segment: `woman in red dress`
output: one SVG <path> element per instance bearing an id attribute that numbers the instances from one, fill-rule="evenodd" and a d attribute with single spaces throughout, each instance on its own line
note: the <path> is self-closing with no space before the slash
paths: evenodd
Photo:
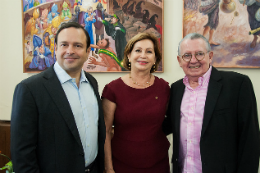
<path id="1" fill-rule="evenodd" d="M 169 143 L 161 127 L 163 121 L 166 113 L 166 107 L 169 97 L 169 93 L 170 89 L 168 83 L 164 80 L 151 74 L 158 69 L 157 68 L 162 58 L 159 48 L 158 42 L 156 37 L 147 33 L 140 33 L 129 40 L 125 48 L 124 55 L 124 67 L 131 72 L 113 81 L 106 85 L 103 91 L 102 98 L 106 127 L 105 156 L 105 169 L 106 173 L 169 173 L 169 164 L 168 153 Z M 113 127 L 114 124 L 114 133 L 112 133 Z"/>

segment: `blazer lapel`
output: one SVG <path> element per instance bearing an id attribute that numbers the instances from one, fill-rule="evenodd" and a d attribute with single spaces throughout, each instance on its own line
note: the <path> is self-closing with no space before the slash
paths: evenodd
<path id="1" fill-rule="evenodd" d="M 176 92 L 176 96 L 175 100 L 176 99 L 174 107 L 175 111 L 174 111 L 175 113 L 174 118 L 175 116 L 174 122 L 175 120 L 175 124 L 176 130 L 175 128 L 176 134 L 180 135 L 180 112 L 182 100 L 185 88 L 185 86 L 182 82 L 182 81 L 181 79 L 181 83 L 177 88 L 176 86 L 177 90 L 172 92 Z"/>
<path id="2" fill-rule="evenodd" d="M 209 83 L 208 90 L 205 103 L 204 115 L 202 128 L 201 137 L 204 134 L 212 116 L 213 112 L 219 96 L 222 86 L 223 85 L 219 82 L 217 81 L 221 80 L 221 77 L 218 71 L 213 66 L 212 69 L 210 80 Z"/>
<path id="3" fill-rule="evenodd" d="M 102 145 L 104 143 L 105 137 L 105 130 L 106 132 L 105 125 L 103 112 L 100 96 L 98 90 L 98 85 L 95 79 L 90 74 L 85 72 L 86 77 L 88 80 L 93 89 L 97 99 L 99 112 L 99 117 L 98 121 L 99 125 L 98 126 L 99 132 L 98 139 L 99 137 L 99 141 Z"/>
<path id="4" fill-rule="evenodd" d="M 85 72 L 85 75 L 93 89 L 95 94 L 97 98 L 100 98 L 97 85 L 95 81 L 94 83 L 93 77 L 91 78 L 90 74 L 89 74 Z M 100 100 L 101 99 L 97 99 L 99 103 Z"/>
<path id="5" fill-rule="evenodd" d="M 56 74 L 52 66 L 44 72 L 44 76 L 42 76 L 46 79 L 46 83 L 45 81 L 44 85 L 49 93 L 54 102 L 59 110 L 64 119 L 72 133 L 79 145 L 82 147 L 82 144 L 80 139 L 79 134 L 74 117 L 68 101 L 64 91 Z"/>

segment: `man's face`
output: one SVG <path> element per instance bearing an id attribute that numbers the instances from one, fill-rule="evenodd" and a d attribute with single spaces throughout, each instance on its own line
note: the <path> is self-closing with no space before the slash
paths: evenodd
<path id="1" fill-rule="evenodd" d="M 213 57 L 213 52 L 208 52 L 207 54 L 206 44 L 204 40 L 202 39 L 197 39 L 193 40 L 187 39 L 182 42 L 180 46 L 180 56 L 177 56 L 178 61 L 180 66 L 189 79 L 197 79 L 205 74 L 209 68 L 211 62 Z M 205 58 L 200 61 L 198 61 L 195 57 L 195 53 L 199 53 L 197 52 L 201 52 L 205 53 Z M 190 61 L 188 62 L 187 62 L 182 59 L 182 55 L 184 55 L 185 54 L 192 54 L 192 57 Z"/>
<path id="2" fill-rule="evenodd" d="M 74 74 L 81 71 L 83 65 L 86 60 L 87 60 L 90 48 L 87 52 L 86 50 L 87 45 L 86 44 L 86 36 L 84 32 L 80 27 L 79 29 L 72 27 L 69 28 L 63 29 L 59 34 L 57 40 L 57 45 L 55 45 L 56 54 L 57 60 L 59 64 L 69 75 Z"/>
<path id="3" fill-rule="evenodd" d="M 117 23 L 118 19 L 114 17 L 111 18 L 111 23 L 113 24 Z"/>

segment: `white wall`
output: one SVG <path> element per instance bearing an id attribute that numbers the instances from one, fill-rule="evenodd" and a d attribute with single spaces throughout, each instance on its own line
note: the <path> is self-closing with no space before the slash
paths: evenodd
<path id="1" fill-rule="evenodd" d="M 1 0 L 0 21 L 0 79 L 1 83 L 0 88 L 0 120 L 10 120 L 11 108 L 13 92 L 16 84 L 22 80 L 32 75 L 23 73 L 23 52 L 22 43 L 23 45 L 22 36 L 22 21 L 21 0 Z M 176 59 L 178 42 L 182 39 L 182 24 L 183 4 L 183 0 L 164 0 L 164 73 L 157 73 L 156 75 L 163 78 L 171 84 L 184 76 L 182 69 L 179 66 Z M 258 115 L 260 108 L 260 90 L 259 69 L 223 69 L 226 70 L 230 70 L 245 74 L 249 76 L 253 83 L 257 100 L 258 100 Z M 123 73 L 92 73 L 99 83 L 99 91 L 102 92 L 104 85 L 117 78 L 123 75 Z"/>
<path id="2" fill-rule="evenodd" d="M 34 74 L 23 73 L 23 50 L 22 46 L 23 42 L 22 37 L 22 23 L 21 0 L 1 0 L 0 21 L 0 79 L 1 83 L 0 94 L 0 120 L 10 120 L 12 99 L 14 88 L 18 82 Z M 179 66 L 176 57 L 178 44 L 182 37 L 182 24 L 183 2 L 182 0 L 164 0 L 164 51 L 163 49 L 164 57 L 164 73 L 156 73 L 155 75 L 163 78 L 171 84 L 185 75 Z M 257 100 L 260 100 L 260 91 L 259 69 L 220 69 L 223 70 L 231 70 L 245 74 L 249 76 L 253 83 Z M 125 74 L 123 73 L 92 73 L 99 83 L 99 90 L 102 94 L 103 86 L 113 80 Z M 260 110 L 260 101 L 258 103 L 258 107 Z"/>

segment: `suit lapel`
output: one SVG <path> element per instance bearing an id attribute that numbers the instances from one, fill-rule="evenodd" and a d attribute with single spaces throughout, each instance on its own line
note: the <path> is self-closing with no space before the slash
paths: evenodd
<path id="1" fill-rule="evenodd" d="M 82 147 L 82 144 L 80 139 L 79 134 L 74 117 L 68 101 L 64 91 L 60 83 L 59 79 L 58 79 L 54 70 L 52 65 L 52 67 L 48 69 L 44 72 L 44 76 L 42 76 L 46 79 L 46 83 L 45 81 L 44 85 L 49 93 L 54 102 L 59 110 L 64 119 L 72 133 L 79 145 Z"/>
<path id="2" fill-rule="evenodd" d="M 180 135 L 180 112 L 182 100 L 185 88 L 185 86 L 182 82 L 182 79 L 180 85 L 176 87 L 177 89 L 178 90 L 172 92 L 176 92 L 176 99 L 174 107 L 175 111 L 174 110 L 175 114 L 174 116 L 175 118 L 175 127 L 176 127 L 175 131 L 177 132 L 176 134 Z"/>
<path id="3" fill-rule="evenodd" d="M 98 91 L 98 88 L 96 83 L 93 79 L 93 76 L 91 79 L 91 75 L 85 72 L 85 75 L 93 89 L 95 94 L 97 98 L 100 98 Z M 98 102 L 101 100 L 97 99 Z"/>
<path id="4" fill-rule="evenodd" d="M 219 96 L 222 86 L 223 85 L 219 82 L 217 81 L 221 80 L 221 77 L 218 71 L 213 66 L 212 69 L 210 80 L 209 83 L 208 90 L 205 103 L 204 115 L 202 128 L 201 137 L 204 134 L 212 116 L 213 112 Z"/>
<path id="5" fill-rule="evenodd" d="M 105 125 L 103 112 L 100 96 L 98 90 L 98 85 L 95 79 L 90 74 L 85 72 L 85 75 L 93 89 L 97 99 L 99 112 L 99 117 L 98 121 L 99 123 L 98 127 L 99 131 L 99 136 L 98 134 L 99 142 L 102 144 L 104 142 L 105 138 Z"/>

